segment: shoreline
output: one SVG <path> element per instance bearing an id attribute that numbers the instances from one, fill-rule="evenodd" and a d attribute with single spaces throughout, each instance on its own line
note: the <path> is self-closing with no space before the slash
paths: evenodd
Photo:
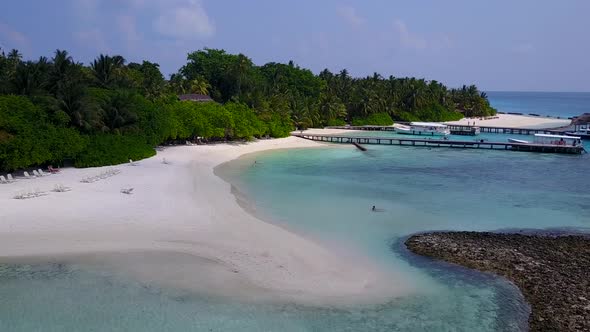
<path id="1" fill-rule="evenodd" d="M 119 165 L 120 174 L 94 183 L 80 183 L 80 179 L 100 173 L 112 167 L 81 169 L 63 169 L 61 174 L 30 180 L 22 180 L 0 187 L 0 201 L 3 207 L 0 211 L 0 263 L 21 261 L 93 263 L 113 268 L 144 282 L 225 296 L 233 296 L 251 300 L 290 302 L 313 305 L 340 305 L 381 303 L 413 291 L 409 282 L 385 272 L 367 262 L 346 262 L 336 253 L 307 239 L 252 216 L 239 205 L 231 190 L 231 185 L 213 173 L 215 167 L 245 154 L 276 149 L 316 147 L 323 145 L 293 137 L 272 140 L 261 140 L 253 143 L 171 147 L 158 152 L 156 156 L 138 162 L 138 166 Z M 30 188 L 48 189 L 57 184 L 71 187 L 73 191 L 24 200 L 16 200 L 11 197 L 18 192 Z M 135 188 L 132 195 L 120 194 L 120 188 Z M 161 163 L 164 157 L 170 164 Z"/>
<path id="2" fill-rule="evenodd" d="M 469 123 L 475 122 L 475 126 L 478 126 L 512 128 L 533 129 L 552 129 L 565 127 L 571 124 L 571 119 L 562 119 L 539 116 L 507 114 L 499 114 L 490 119 L 470 118 L 464 118 L 460 120 L 444 122 L 444 124 L 461 125 L 466 125 Z"/>
<path id="3" fill-rule="evenodd" d="M 413 253 L 480 271 L 499 275 L 516 284 L 532 308 L 529 318 L 530 331 L 545 331 L 549 330 L 570 331 L 587 330 L 590 326 L 590 322 L 587 318 L 590 311 L 590 286 L 586 274 L 590 267 L 590 238 L 586 235 L 561 235 L 555 232 L 532 234 L 528 230 L 527 235 L 519 234 L 483 232 L 431 232 L 410 236 L 405 242 L 406 247 Z"/>

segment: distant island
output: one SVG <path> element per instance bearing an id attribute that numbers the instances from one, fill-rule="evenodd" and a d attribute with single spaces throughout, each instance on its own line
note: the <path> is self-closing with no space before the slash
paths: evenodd
<path id="1" fill-rule="evenodd" d="M 383 77 L 377 73 L 363 78 L 352 78 L 346 69 L 334 74 L 326 69 L 317 75 L 294 64 L 268 63 L 261 66 L 254 65 L 251 59 L 242 54 L 229 54 L 222 50 L 204 49 L 189 54 L 187 63 L 166 81 L 157 64 L 148 61 L 129 63 L 121 56 L 100 55 L 88 65 L 77 62 L 65 50 L 56 50 L 51 58 L 41 57 L 36 61 L 24 61 L 19 51 L 0 52 L 0 173 L 38 165 L 62 165 L 66 162 L 79 167 L 110 165 L 155 155 L 154 146 L 167 142 L 246 139 L 257 137 L 285 137 L 294 129 L 349 124 L 391 125 L 394 120 L 413 121 L 450 121 L 466 117 L 494 115 L 496 111 L 491 107 L 485 94 L 472 85 L 453 90 L 436 81 L 412 78 Z"/>

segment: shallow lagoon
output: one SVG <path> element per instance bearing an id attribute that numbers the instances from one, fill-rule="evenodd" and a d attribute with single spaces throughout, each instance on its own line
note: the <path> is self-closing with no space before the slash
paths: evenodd
<path id="1" fill-rule="evenodd" d="M 382 305 L 347 308 L 315 308 L 290 305 L 261 305 L 154 287 L 120 276 L 115 271 L 80 265 L 49 264 L 41 265 L 3 265 L 0 269 L 0 327 L 2 331 L 52 331 L 75 330 L 111 331 L 223 331 L 232 330 L 255 331 L 327 331 L 391 330 L 434 331 L 506 331 L 523 329 L 528 310 L 515 288 L 501 279 L 429 261 L 407 253 L 400 242 L 405 236 L 417 232 L 436 229 L 489 230 L 503 228 L 590 227 L 589 159 L 587 155 L 579 156 L 550 155 L 493 151 L 371 146 L 369 151 L 364 153 L 348 147 L 286 150 L 248 155 L 219 169 L 244 194 L 255 213 L 264 219 L 351 254 L 351 265 L 355 254 L 369 257 L 382 266 L 404 272 L 420 286 L 420 292 Z M 371 213 L 371 205 L 375 205 L 384 212 Z"/>

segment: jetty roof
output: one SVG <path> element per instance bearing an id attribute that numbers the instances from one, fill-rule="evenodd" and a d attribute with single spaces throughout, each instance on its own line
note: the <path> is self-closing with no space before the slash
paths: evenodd
<path id="1" fill-rule="evenodd" d="M 534 134 L 535 137 L 540 137 L 555 138 L 572 139 L 581 139 L 580 137 L 572 136 L 559 135 L 545 134 Z"/>

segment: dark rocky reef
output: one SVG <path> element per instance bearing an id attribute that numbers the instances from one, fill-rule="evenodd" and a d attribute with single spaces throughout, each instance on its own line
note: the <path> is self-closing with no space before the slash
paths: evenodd
<path id="1" fill-rule="evenodd" d="M 532 311 L 529 319 L 530 331 L 590 331 L 590 238 L 582 235 L 553 236 L 547 235 L 532 235 L 479 232 L 436 232 L 416 235 L 409 238 L 405 243 L 409 250 L 417 254 L 437 259 L 467 267 L 504 276 L 518 286 L 531 306 Z"/>

